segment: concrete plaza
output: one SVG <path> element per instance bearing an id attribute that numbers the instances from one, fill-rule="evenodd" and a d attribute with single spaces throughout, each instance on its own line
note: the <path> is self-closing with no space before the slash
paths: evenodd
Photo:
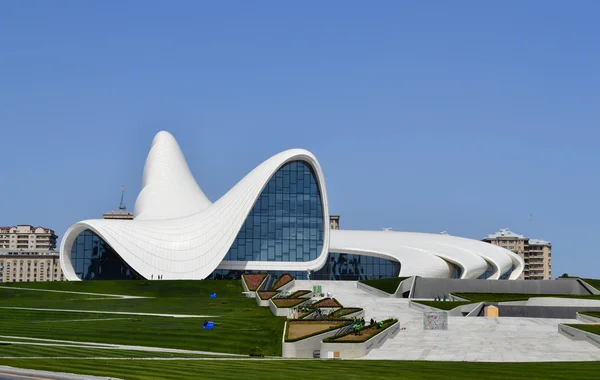
<path id="1" fill-rule="evenodd" d="M 494 318 L 474 317 L 449 317 L 449 326 L 447 331 L 423 331 L 423 313 L 410 308 L 407 299 L 379 297 L 374 296 L 356 287 L 356 282 L 306 281 L 297 280 L 294 289 L 312 289 L 312 285 L 322 285 L 323 292 L 329 292 L 345 306 L 355 306 L 364 308 L 366 319 L 374 318 L 378 320 L 391 317 L 399 318 L 403 330 L 395 337 L 385 342 L 383 346 L 370 352 L 364 359 L 421 360 L 446 361 L 517 362 L 564 361 L 600 361 L 600 349 L 586 342 L 580 341 L 573 341 L 558 333 L 558 323 L 581 323 L 575 320 L 507 317 Z"/>

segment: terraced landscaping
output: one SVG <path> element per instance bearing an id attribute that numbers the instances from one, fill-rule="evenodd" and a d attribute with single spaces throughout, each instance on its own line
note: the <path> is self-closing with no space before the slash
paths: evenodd
<path id="1" fill-rule="evenodd" d="M 364 284 L 380 290 L 390 294 L 394 294 L 399 286 L 400 282 L 401 282 L 409 277 L 397 277 L 395 278 L 387 278 L 371 280 L 361 280 L 360 282 Z"/>
<path id="2" fill-rule="evenodd" d="M 324 321 L 320 320 L 316 321 L 309 321 L 290 320 L 287 325 L 287 329 L 285 335 L 285 342 L 293 342 L 329 331 L 337 329 L 350 324 L 352 321 Z"/>
<path id="3" fill-rule="evenodd" d="M 473 302 L 465 301 L 425 301 L 420 300 L 416 301 L 411 301 L 417 303 L 434 308 L 442 310 L 451 310 L 457 307 L 463 306 L 464 305 L 473 304 Z"/>

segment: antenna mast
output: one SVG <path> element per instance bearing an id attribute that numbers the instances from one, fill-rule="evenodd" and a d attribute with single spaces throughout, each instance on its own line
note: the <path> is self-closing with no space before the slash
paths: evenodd
<path id="1" fill-rule="evenodd" d="M 125 187 L 123 184 L 121 187 L 121 197 L 120 201 L 119 210 L 125 210 L 126 208 L 126 206 L 124 204 L 124 193 Z"/>

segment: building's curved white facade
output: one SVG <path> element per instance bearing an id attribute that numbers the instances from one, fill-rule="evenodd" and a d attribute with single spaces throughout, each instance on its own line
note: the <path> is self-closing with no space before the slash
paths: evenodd
<path id="1" fill-rule="evenodd" d="M 315 272 L 327 265 L 330 252 L 358 257 L 375 257 L 395 265 L 397 276 L 450 277 L 458 272 L 460 278 L 478 278 L 488 270 L 488 279 L 497 279 L 510 273 L 509 280 L 518 278 L 524 267 L 524 262 L 519 256 L 507 250 L 484 242 L 445 235 L 381 231 L 358 231 L 330 230 L 327 195 L 323 173 L 317 160 L 309 151 L 298 149 L 287 150 L 268 159 L 247 175 L 218 201 L 211 203 L 196 182 L 175 139 L 167 132 L 162 131 L 155 136 L 143 173 L 142 189 L 136 201 L 133 221 L 111 220 L 86 220 L 75 224 L 66 233 L 61 244 L 61 264 L 67 280 L 80 280 L 93 264 L 96 275 L 103 272 L 99 258 L 104 248 L 93 248 L 100 240 L 115 251 L 120 263 L 136 273 L 138 277 L 172 279 L 205 279 L 217 270 L 259 271 Z M 279 215 L 283 214 L 274 205 L 287 205 L 274 190 L 269 194 L 263 193 L 269 185 L 275 189 L 275 175 L 295 164 L 311 168 L 312 181 L 306 171 L 298 176 L 298 185 L 312 190 L 312 195 L 299 195 L 297 212 L 312 212 L 301 227 L 301 216 L 289 218 L 294 230 L 298 229 L 298 253 L 291 251 L 296 259 L 287 261 L 289 247 L 271 244 L 275 238 L 261 246 L 262 252 L 260 260 L 240 260 L 241 254 L 236 259 L 224 260 L 235 241 L 241 250 L 248 247 L 236 240 L 239 232 L 249 224 L 247 220 L 259 198 L 272 203 L 262 211 L 271 217 L 262 219 L 263 233 L 275 234 L 271 229 L 281 230 Z M 255 256 L 259 240 L 256 230 L 253 237 Z M 77 252 L 89 252 L 85 257 L 72 257 L 72 252 Z M 296 201 L 294 190 L 297 184 L 291 183 L 291 198 Z M 313 236 L 316 226 L 323 226 L 317 235 Z M 277 186 L 288 177 L 277 178 Z M 260 219 L 254 227 L 260 231 Z M 313 239 L 309 248 L 308 238 Z"/>

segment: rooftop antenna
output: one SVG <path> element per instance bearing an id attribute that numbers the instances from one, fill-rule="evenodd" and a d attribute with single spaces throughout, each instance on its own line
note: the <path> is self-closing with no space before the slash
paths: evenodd
<path id="1" fill-rule="evenodd" d="M 120 201 L 119 210 L 126 210 L 126 207 L 124 203 L 124 194 L 125 186 L 123 185 L 121 185 L 121 197 Z"/>

